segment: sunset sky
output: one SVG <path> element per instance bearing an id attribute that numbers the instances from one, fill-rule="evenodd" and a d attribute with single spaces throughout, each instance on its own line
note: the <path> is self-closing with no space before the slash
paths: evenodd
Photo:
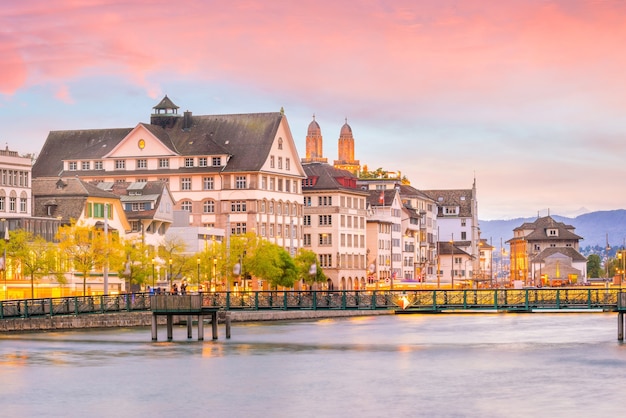
<path id="1" fill-rule="evenodd" d="M 356 138 L 355 157 L 371 169 L 400 170 L 417 189 L 467 189 L 477 181 L 480 219 L 505 219 L 549 213 L 571 217 L 580 212 L 626 208 L 626 12 L 626 2 L 615 0 L 388 0 L 339 1 L 177 0 L 0 0 L 0 146 L 23 153 L 38 153 L 50 130 L 132 127 L 139 122 L 148 122 L 152 107 L 166 94 L 183 110 L 204 114 L 275 112 L 283 106 L 300 154 L 304 157 L 306 131 L 314 113 L 323 132 L 325 158 L 336 160 L 339 131 L 346 117 Z"/>

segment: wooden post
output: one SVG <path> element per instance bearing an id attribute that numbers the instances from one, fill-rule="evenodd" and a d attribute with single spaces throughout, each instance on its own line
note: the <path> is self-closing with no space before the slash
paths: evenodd
<path id="1" fill-rule="evenodd" d="M 212 337 L 214 340 L 218 339 L 218 316 L 217 311 L 215 311 L 211 313 L 212 331 Z"/>
<path id="2" fill-rule="evenodd" d="M 193 316 L 189 315 L 187 317 L 187 335 L 188 339 L 191 339 L 192 337 L 192 317 Z"/>
<path id="3" fill-rule="evenodd" d="M 151 328 L 152 332 L 152 341 L 157 341 L 157 315 L 154 315 L 153 313 L 152 318 Z"/>
<path id="4" fill-rule="evenodd" d="M 225 316 L 225 330 L 226 338 L 229 339 L 231 338 L 231 317 L 230 312 L 227 312 Z"/>
<path id="5" fill-rule="evenodd" d="M 202 315 L 198 315 L 198 341 L 203 341 L 204 339 L 204 318 Z"/>
<path id="6" fill-rule="evenodd" d="M 169 314 L 167 316 L 167 338 L 170 342 L 173 338 L 173 315 Z"/>
<path id="7" fill-rule="evenodd" d="M 624 338 L 624 313 L 622 312 L 618 312 L 618 340 L 623 342 Z"/>

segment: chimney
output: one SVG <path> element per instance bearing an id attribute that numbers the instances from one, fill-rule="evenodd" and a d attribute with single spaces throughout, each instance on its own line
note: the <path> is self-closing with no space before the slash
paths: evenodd
<path id="1" fill-rule="evenodd" d="M 183 130 L 187 131 L 188 130 L 191 128 L 192 123 L 191 118 L 192 120 L 192 112 L 188 111 L 185 111 L 183 115 Z"/>

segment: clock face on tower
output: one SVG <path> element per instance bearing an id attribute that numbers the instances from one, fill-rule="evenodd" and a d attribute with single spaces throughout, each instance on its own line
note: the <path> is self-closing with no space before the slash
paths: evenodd
<path id="1" fill-rule="evenodd" d="M 140 139 L 138 142 L 138 148 L 140 149 L 144 149 L 145 147 L 145 141 L 144 139 Z"/>

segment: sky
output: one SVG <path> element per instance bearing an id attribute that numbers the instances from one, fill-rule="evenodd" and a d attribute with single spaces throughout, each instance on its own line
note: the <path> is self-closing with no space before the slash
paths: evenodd
<path id="1" fill-rule="evenodd" d="M 476 179 L 480 220 L 508 219 L 549 214 L 574 216 L 583 212 L 626 208 L 623 180 L 626 149 L 626 2 L 615 0 L 344 0 L 340 1 L 176 0 L 0 0 L 0 145 L 23 154 L 38 154 L 50 130 L 133 127 L 149 120 L 152 109 L 166 93 L 180 108 L 196 115 L 275 112 L 284 108 L 300 156 L 304 158 L 306 130 L 314 115 L 322 130 L 325 157 L 335 161 L 340 130 L 347 119 L 355 137 L 355 158 L 372 170 L 400 171 L 416 189 L 469 189 Z"/>

